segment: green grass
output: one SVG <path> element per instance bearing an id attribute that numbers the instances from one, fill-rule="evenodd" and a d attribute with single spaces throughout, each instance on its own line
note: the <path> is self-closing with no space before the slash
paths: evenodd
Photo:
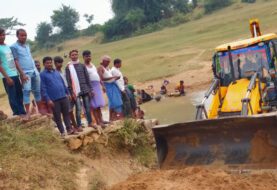
<path id="1" fill-rule="evenodd" d="M 47 54 L 53 56 L 58 54 L 62 55 L 72 49 L 76 48 L 80 50 L 90 49 L 93 53 L 94 62 L 98 64 L 102 55 L 109 54 L 113 58 L 120 57 L 123 61 L 123 72 L 134 82 L 141 82 L 162 77 L 176 74 L 191 69 L 199 69 L 202 64 L 187 64 L 189 60 L 203 50 L 207 52 L 201 56 L 199 62 L 210 60 L 212 56 L 213 49 L 222 43 L 249 37 L 250 35 L 248 22 L 251 17 L 259 18 L 261 22 L 261 28 L 263 33 L 272 32 L 277 32 L 277 27 L 276 23 L 277 17 L 277 1 L 273 0 L 259 0 L 254 4 L 241 4 L 238 0 L 231 6 L 226 8 L 205 16 L 201 18 L 178 26 L 173 28 L 167 28 L 161 31 L 118 41 L 104 44 L 95 43 L 95 39 L 85 38 L 75 40 L 76 44 L 74 46 L 74 40 L 69 44 L 62 45 L 64 50 L 58 53 L 55 48 L 48 51 L 44 50 L 36 53 L 35 56 L 40 59 Z"/>
<path id="2" fill-rule="evenodd" d="M 151 167 L 155 164 L 156 160 L 156 155 L 155 150 L 152 146 L 151 144 L 153 141 L 153 136 L 151 136 L 151 131 L 149 132 L 150 129 L 147 129 L 133 120 L 125 120 L 123 124 L 124 127 L 120 129 L 110 136 L 110 145 L 113 146 L 113 150 L 120 150 L 118 151 L 126 150 L 141 164 L 147 167 Z"/>
<path id="3" fill-rule="evenodd" d="M 53 133 L 53 130 L 49 128 L 39 128 L 25 129 L 24 126 L 0 126 L 0 180 L 0 189 L 77 189 L 74 179 L 80 163 L 79 159 L 69 153 L 57 135 Z"/>

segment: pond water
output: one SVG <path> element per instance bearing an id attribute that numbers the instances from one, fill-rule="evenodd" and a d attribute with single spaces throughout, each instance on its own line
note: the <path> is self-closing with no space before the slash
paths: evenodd
<path id="1" fill-rule="evenodd" d="M 204 96 L 205 91 L 201 91 L 199 92 L 191 93 L 191 94 L 181 97 L 163 97 L 159 103 L 154 100 L 150 102 L 141 105 L 140 107 L 144 110 L 145 114 L 145 119 L 150 119 L 155 118 L 159 120 L 160 124 L 169 124 L 181 122 L 191 121 L 195 119 L 196 109 L 196 105 L 200 103 L 202 100 Z M 208 99 L 206 107 L 207 109 L 207 106 L 210 101 Z"/>

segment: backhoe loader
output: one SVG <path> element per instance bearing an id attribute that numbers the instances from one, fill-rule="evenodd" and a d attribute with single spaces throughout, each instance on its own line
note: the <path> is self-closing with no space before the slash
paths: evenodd
<path id="1" fill-rule="evenodd" d="M 153 131 L 155 138 L 157 150 L 158 162 L 161 168 L 168 168 L 183 167 L 195 165 L 205 165 L 212 166 L 223 165 L 229 167 L 268 169 L 266 168 L 277 168 L 277 34 L 271 33 L 262 35 L 258 19 L 252 19 L 249 23 L 252 36 L 250 38 L 221 45 L 215 48 L 215 52 L 213 57 L 212 70 L 214 78 L 210 87 L 205 94 L 201 103 L 197 107 L 195 121 L 154 127 Z M 210 105 L 206 106 L 205 104 L 208 99 L 212 99 Z"/>

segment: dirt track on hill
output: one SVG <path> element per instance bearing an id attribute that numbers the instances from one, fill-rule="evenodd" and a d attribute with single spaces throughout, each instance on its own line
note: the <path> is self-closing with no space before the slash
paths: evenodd
<path id="1" fill-rule="evenodd" d="M 256 171 L 238 172 L 228 173 L 223 170 L 217 169 L 210 169 L 199 167 L 194 167 L 178 170 L 161 170 L 153 171 L 136 175 L 129 178 L 124 182 L 118 184 L 109 189 L 112 190 L 172 190 L 170 189 L 179 190 L 277 190 L 277 175 L 276 171 Z"/>

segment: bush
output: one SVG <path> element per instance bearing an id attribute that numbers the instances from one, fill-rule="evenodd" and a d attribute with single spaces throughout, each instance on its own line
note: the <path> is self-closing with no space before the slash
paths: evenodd
<path id="1" fill-rule="evenodd" d="M 255 3 L 257 1 L 255 0 L 241 0 L 241 2 L 246 3 Z"/>
<path id="2" fill-rule="evenodd" d="M 131 155 L 135 157 L 140 163 L 148 167 L 152 166 L 155 162 L 155 151 L 151 144 L 153 141 L 153 137 L 149 135 L 149 131 L 147 131 L 144 127 L 133 120 L 129 119 L 131 120 L 125 120 L 123 126 L 124 124 L 124 127 L 118 130 L 111 138 L 111 144 L 115 146 L 121 151 L 125 149 L 129 151 Z"/>
<path id="3" fill-rule="evenodd" d="M 229 6 L 232 2 L 231 0 L 206 0 L 204 4 L 205 12 L 208 13 L 209 13 L 215 10 L 219 9 L 223 7 Z"/>

